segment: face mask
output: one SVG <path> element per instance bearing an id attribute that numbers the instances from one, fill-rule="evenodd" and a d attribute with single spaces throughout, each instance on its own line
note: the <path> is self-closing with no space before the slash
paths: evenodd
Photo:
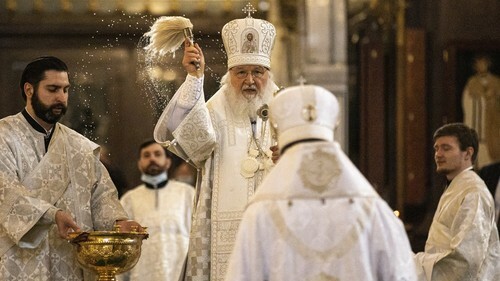
<path id="1" fill-rule="evenodd" d="M 163 173 L 153 176 L 152 175 L 144 174 L 141 175 L 141 180 L 146 183 L 156 186 L 160 183 L 166 181 L 168 177 L 166 172 L 163 172 Z"/>

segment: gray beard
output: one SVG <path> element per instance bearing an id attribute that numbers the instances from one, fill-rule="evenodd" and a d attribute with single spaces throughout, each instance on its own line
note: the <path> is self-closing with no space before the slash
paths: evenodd
<path id="1" fill-rule="evenodd" d="M 257 119 L 257 110 L 263 105 L 268 103 L 276 90 L 274 84 L 271 80 L 269 80 L 263 90 L 256 95 L 252 97 L 248 98 L 243 95 L 240 90 L 235 89 L 229 82 L 223 85 L 228 102 L 231 110 L 234 116 L 238 119 L 248 120 L 249 119 L 253 121 Z"/>

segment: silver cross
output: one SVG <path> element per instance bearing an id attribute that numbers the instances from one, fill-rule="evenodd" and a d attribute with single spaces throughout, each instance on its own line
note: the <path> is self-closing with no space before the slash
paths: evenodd
<path id="1" fill-rule="evenodd" d="M 305 85 L 307 81 L 306 80 L 302 75 L 296 80 L 300 85 L 301 86 Z"/>

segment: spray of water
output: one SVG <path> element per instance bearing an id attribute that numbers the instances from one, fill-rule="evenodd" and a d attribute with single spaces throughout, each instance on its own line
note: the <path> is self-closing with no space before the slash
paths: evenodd
<path id="1" fill-rule="evenodd" d="M 173 53 L 162 55 L 149 51 L 144 48 L 149 43 L 148 38 L 144 35 L 157 19 L 150 15 L 143 15 L 139 12 L 134 14 L 110 10 L 109 14 L 95 13 L 96 22 L 102 23 L 92 36 L 91 41 L 85 49 L 84 56 L 76 62 L 77 68 L 72 72 L 73 94 L 70 103 L 69 115 L 65 118 L 69 124 L 94 141 L 105 144 L 109 141 L 107 132 L 111 123 L 119 122 L 120 114 L 132 114 L 125 112 L 119 112 L 116 99 L 111 98 L 111 94 L 124 90 L 112 88 L 121 83 L 109 83 L 115 79 L 121 79 L 119 73 L 123 73 L 125 67 L 135 67 L 135 81 L 137 92 L 136 106 L 147 106 L 155 122 L 175 92 L 185 79 L 186 73 L 182 66 L 183 46 Z M 193 29 L 195 40 L 204 50 L 206 64 L 205 71 L 205 91 L 207 99 L 214 93 L 225 71 L 221 71 L 220 65 L 225 65 L 226 57 L 220 34 L 206 34 L 195 25 Z M 119 14 L 119 17 L 109 17 L 110 13 Z M 136 66 L 131 65 L 130 61 L 136 61 Z M 113 33 L 114 37 L 108 35 Z M 134 77 L 125 77 L 129 79 Z"/>
<path id="2" fill-rule="evenodd" d="M 144 90 L 142 93 L 149 102 L 149 106 L 158 117 L 177 89 L 182 83 L 186 77 L 186 73 L 182 66 L 183 47 L 171 53 L 162 54 L 154 50 L 146 48 L 149 44 L 149 37 L 143 35 L 137 44 L 138 64 L 138 76 Z M 220 64 L 224 61 L 226 56 L 220 39 L 212 39 L 209 34 L 205 35 L 201 31 L 197 31 L 195 35 L 195 42 L 199 44 L 204 51 L 206 64 L 205 71 L 205 77 L 210 77 L 211 82 L 219 83 L 223 74 L 217 72 L 210 66 Z"/>

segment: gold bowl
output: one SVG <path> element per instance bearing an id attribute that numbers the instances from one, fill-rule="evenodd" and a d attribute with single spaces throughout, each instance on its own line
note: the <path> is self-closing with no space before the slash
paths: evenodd
<path id="1" fill-rule="evenodd" d="M 69 233 L 69 242 L 76 244 L 76 258 L 80 266 L 98 274 L 98 281 L 116 281 L 115 275 L 128 271 L 135 266 L 139 259 L 141 254 L 141 250 L 142 240 L 148 238 L 148 234 L 145 230 L 142 232 L 133 231 L 129 232 L 111 231 L 100 231 Z"/>

